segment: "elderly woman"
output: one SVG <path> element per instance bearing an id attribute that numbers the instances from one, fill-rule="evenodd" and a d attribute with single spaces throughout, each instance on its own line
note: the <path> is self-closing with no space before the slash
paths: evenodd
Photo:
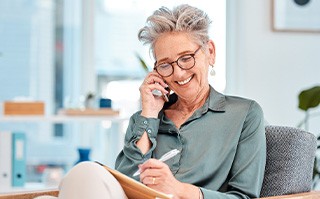
<path id="1" fill-rule="evenodd" d="M 206 199 L 221 198 L 250 198 L 259 197 L 264 171 L 266 156 L 265 138 L 263 113 L 259 105 L 254 101 L 238 97 L 222 95 L 208 84 L 208 72 L 215 62 L 215 49 L 214 42 L 208 38 L 208 31 L 210 20 L 204 12 L 188 5 L 182 5 L 170 10 L 164 7 L 156 11 L 148 18 L 146 26 L 139 31 L 139 39 L 145 43 L 151 45 L 151 51 L 155 59 L 154 70 L 148 74 L 140 88 L 142 103 L 142 110 L 136 113 L 131 117 L 125 138 L 125 144 L 116 161 L 116 169 L 131 177 L 139 169 L 140 173 L 135 178 L 151 188 L 168 194 L 172 194 L 174 198 Z M 88 196 L 94 199 L 94 193 L 104 197 L 109 194 L 111 198 L 126 198 L 119 184 L 103 170 L 98 176 L 99 180 L 93 179 L 94 184 Z M 66 198 L 72 198 L 70 188 L 64 184 L 72 183 L 76 177 L 71 176 L 87 175 L 94 179 L 93 174 L 88 175 L 90 164 L 80 164 L 79 168 L 74 168 L 68 175 L 63 181 L 61 185 L 60 195 Z M 177 149 L 181 152 L 165 162 L 158 160 L 163 154 L 173 149 Z M 170 98 L 166 103 L 165 97 L 159 96 L 154 94 L 155 89 Z M 78 172 L 82 169 L 88 172 Z M 108 181 L 108 185 L 102 184 Z M 96 170 L 101 168 L 91 169 Z"/>

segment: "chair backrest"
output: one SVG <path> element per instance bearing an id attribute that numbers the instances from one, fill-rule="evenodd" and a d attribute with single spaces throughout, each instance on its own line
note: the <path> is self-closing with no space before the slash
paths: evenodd
<path id="1" fill-rule="evenodd" d="M 297 128 L 281 126 L 266 126 L 267 157 L 264 180 L 260 196 L 263 197 L 280 195 L 297 193 L 306 192 L 311 190 L 315 154 L 317 146 L 316 137 L 310 133 Z"/>

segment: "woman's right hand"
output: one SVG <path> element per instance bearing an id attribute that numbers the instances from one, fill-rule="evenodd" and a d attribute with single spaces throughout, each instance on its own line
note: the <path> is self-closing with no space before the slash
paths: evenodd
<path id="1" fill-rule="evenodd" d="M 141 115 L 145 117 L 150 117 L 157 118 L 159 113 L 163 106 L 165 101 L 163 97 L 164 96 L 158 96 L 153 94 L 152 91 L 156 89 L 157 90 L 161 91 L 162 94 L 168 94 L 168 92 L 165 88 L 169 86 L 164 82 L 164 81 L 160 75 L 154 71 L 152 71 L 147 75 L 139 89 L 140 91 L 142 107 L 142 111 Z"/>

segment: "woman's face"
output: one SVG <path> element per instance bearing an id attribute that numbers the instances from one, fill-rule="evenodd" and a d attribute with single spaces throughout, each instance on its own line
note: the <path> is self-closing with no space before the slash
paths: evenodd
<path id="1" fill-rule="evenodd" d="M 215 57 L 214 45 L 212 41 L 209 41 L 207 46 L 197 51 L 194 57 L 195 59 L 195 63 L 194 67 L 188 70 L 184 70 L 179 67 L 176 63 L 173 63 L 174 71 L 172 75 L 163 78 L 172 90 L 182 99 L 191 100 L 198 97 L 202 92 L 206 92 L 208 88 L 208 69 L 209 65 L 213 65 Z M 188 54 L 193 54 L 200 46 L 186 33 L 178 32 L 180 33 L 174 32 L 176 33 L 166 33 L 160 36 L 157 40 L 154 46 L 154 52 L 157 64 L 170 63 L 175 61 L 182 56 Z M 208 48 L 208 50 L 204 51 L 205 48 Z"/>

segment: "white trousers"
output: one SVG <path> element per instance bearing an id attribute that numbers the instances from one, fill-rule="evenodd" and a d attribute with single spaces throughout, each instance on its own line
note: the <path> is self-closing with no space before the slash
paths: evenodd
<path id="1" fill-rule="evenodd" d="M 81 162 L 72 168 L 66 175 L 62 180 L 59 187 L 59 199 L 128 199 L 118 181 L 105 169 L 101 166 L 96 163 L 92 162 Z M 37 197 L 37 199 L 46 199 L 43 195 L 42 197 Z M 53 197 L 47 197 L 48 199 Z"/>

